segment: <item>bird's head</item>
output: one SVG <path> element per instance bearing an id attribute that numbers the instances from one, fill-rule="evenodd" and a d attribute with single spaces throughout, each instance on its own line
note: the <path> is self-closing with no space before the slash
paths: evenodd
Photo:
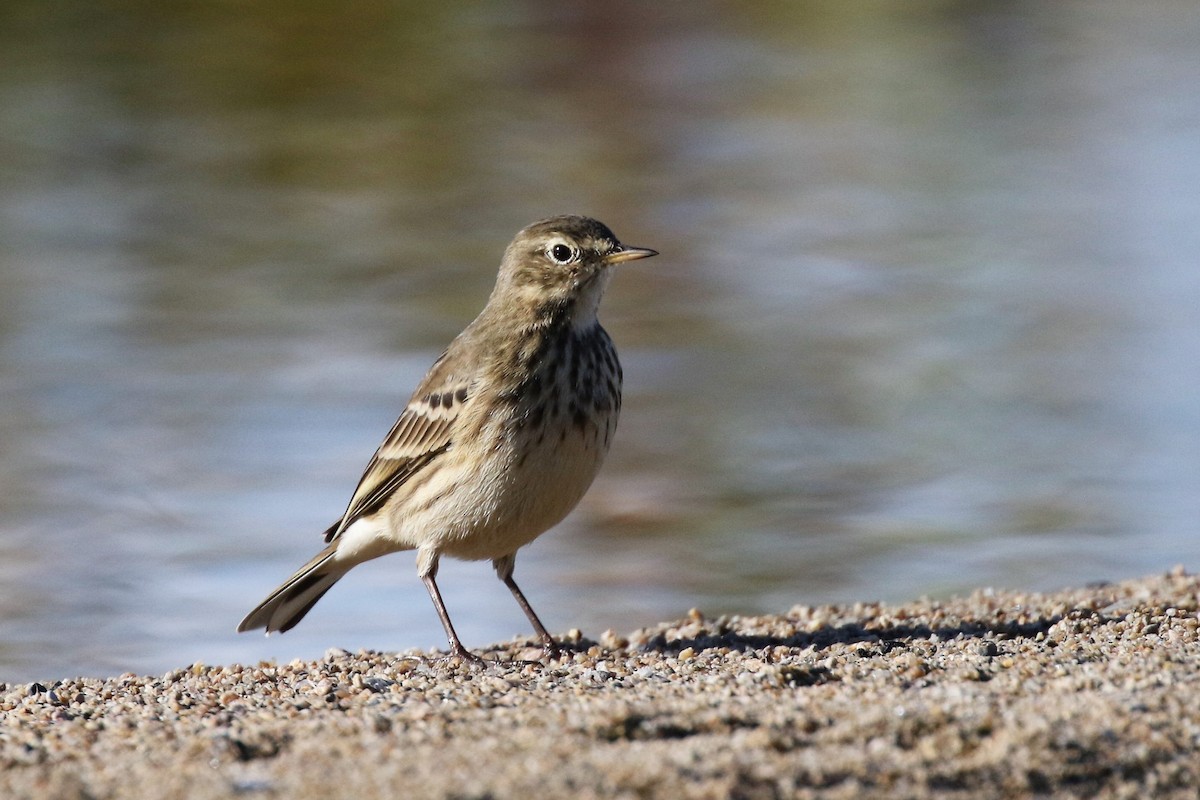
<path id="1" fill-rule="evenodd" d="M 657 255 L 654 250 L 623 245 L 606 225 L 594 219 L 581 216 L 559 216 L 536 222 L 520 231 L 506 250 L 497 288 L 538 303 L 587 306 L 570 311 L 594 314 L 612 265 Z"/>

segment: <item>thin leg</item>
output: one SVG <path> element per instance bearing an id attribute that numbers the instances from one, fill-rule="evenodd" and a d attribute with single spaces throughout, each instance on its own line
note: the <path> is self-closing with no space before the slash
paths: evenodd
<path id="1" fill-rule="evenodd" d="M 515 554 L 511 554 L 495 560 L 493 564 L 498 576 L 510 591 L 531 623 L 543 643 L 544 651 L 547 658 L 558 658 L 561 652 L 555 641 L 540 620 L 512 576 L 515 565 Z"/>
<path id="2" fill-rule="evenodd" d="M 462 644 L 453 626 L 435 580 L 437 572 L 438 563 L 436 555 L 427 557 L 423 552 L 418 559 L 419 574 L 429 593 L 447 636 L 451 654 L 468 662 L 483 663 L 483 659 L 467 650 Z"/>

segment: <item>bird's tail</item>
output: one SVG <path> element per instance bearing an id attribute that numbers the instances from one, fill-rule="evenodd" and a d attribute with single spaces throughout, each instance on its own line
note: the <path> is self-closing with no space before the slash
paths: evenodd
<path id="1" fill-rule="evenodd" d="M 337 546 L 336 542 L 324 549 L 275 590 L 242 620 L 237 629 L 241 632 L 262 628 L 268 633 L 275 631 L 286 632 L 297 624 L 317 602 L 353 565 L 338 564 L 334 557 Z"/>

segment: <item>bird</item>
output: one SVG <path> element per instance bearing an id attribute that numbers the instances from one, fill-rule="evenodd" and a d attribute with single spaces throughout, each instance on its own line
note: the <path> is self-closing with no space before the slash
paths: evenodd
<path id="1" fill-rule="evenodd" d="M 539 636 L 547 660 L 562 654 L 513 577 L 517 551 L 565 518 L 590 487 L 612 443 L 621 406 L 622 370 L 613 342 L 597 318 L 600 301 L 616 265 L 657 255 L 653 249 L 623 245 L 605 224 L 587 216 L 563 215 L 538 221 L 520 230 L 505 250 L 493 290 L 480 313 L 433 363 L 366 467 L 341 518 L 324 532 L 326 546 L 263 600 L 238 625 L 237 631 L 286 632 L 300 622 L 326 592 L 356 565 L 395 552 L 415 550 L 417 570 L 443 626 L 452 657 L 476 663 L 483 660 L 465 648 L 455 630 L 436 581 L 440 557 L 489 561 Z"/>

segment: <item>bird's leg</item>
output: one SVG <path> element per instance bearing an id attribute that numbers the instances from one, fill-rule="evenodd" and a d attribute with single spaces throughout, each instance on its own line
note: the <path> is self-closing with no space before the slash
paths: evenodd
<path id="1" fill-rule="evenodd" d="M 484 659 L 468 651 L 462 644 L 455 630 L 443 601 L 435 580 L 438 569 L 438 555 L 420 551 L 418 558 L 418 572 L 429 593 L 446 633 L 452 657 L 457 657 L 468 663 L 484 663 Z"/>
<path id="2" fill-rule="evenodd" d="M 545 654 L 548 659 L 557 659 L 561 654 L 561 650 L 534 611 L 512 576 L 515 565 L 515 553 L 494 560 L 493 564 L 498 576 L 508 588 L 529 620 L 542 641 Z"/>

